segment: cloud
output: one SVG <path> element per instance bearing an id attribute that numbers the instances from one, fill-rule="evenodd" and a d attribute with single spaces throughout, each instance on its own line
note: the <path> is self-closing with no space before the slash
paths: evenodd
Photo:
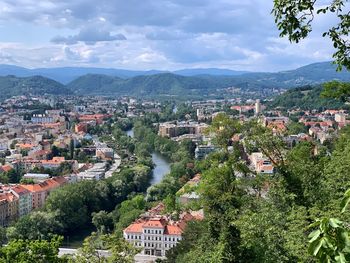
<path id="1" fill-rule="evenodd" d="M 32 66 L 43 64 L 51 66 L 79 64 L 87 65 L 144 69 L 157 68 L 175 69 L 189 67 L 227 67 L 240 70 L 272 71 L 287 69 L 304 64 L 330 59 L 333 49 L 330 43 L 321 37 L 322 32 L 337 21 L 327 16 L 316 17 L 314 30 L 309 39 L 297 45 L 279 39 L 279 33 L 270 12 L 273 4 L 273 0 L 166 0 L 162 1 L 152 0 L 99 0 L 97 4 L 95 0 L 0 0 L 0 34 L 4 36 L 3 41 L 14 42 L 18 44 L 0 49 L 0 54 L 4 54 L 2 61 L 13 59 L 14 63 Z M 30 37 L 37 39 L 37 34 L 23 34 L 19 30 L 12 33 L 11 29 L 25 27 L 30 31 L 43 33 L 39 40 L 30 42 Z"/>
<path id="2" fill-rule="evenodd" d="M 113 35 L 108 31 L 102 29 L 90 28 L 84 28 L 76 35 L 74 35 L 66 37 L 61 36 L 57 36 L 51 39 L 51 43 L 52 42 L 56 44 L 65 44 L 70 45 L 75 44 L 79 42 L 83 42 L 89 45 L 92 45 L 96 43 L 96 42 L 107 41 L 126 40 L 126 37 L 122 34 L 117 34 Z"/>

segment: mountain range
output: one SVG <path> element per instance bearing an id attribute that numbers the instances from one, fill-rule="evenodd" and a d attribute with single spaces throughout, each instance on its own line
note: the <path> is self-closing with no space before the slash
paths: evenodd
<path id="1" fill-rule="evenodd" d="M 90 68 L 72 68 L 28 69 L 15 66 L 0 65 L 0 75 L 7 75 L 0 78 L 0 98 L 7 98 L 14 95 L 33 94 L 51 94 L 58 95 L 65 94 L 88 95 L 127 95 L 145 97 L 169 96 L 186 97 L 201 97 L 216 94 L 221 94 L 222 90 L 231 87 L 239 88 L 244 92 L 263 92 L 266 96 L 274 89 L 283 89 L 307 85 L 313 85 L 332 80 L 350 82 L 350 72 L 344 70 L 340 72 L 336 72 L 336 66 L 329 62 L 323 62 L 309 65 L 293 70 L 274 73 L 252 73 L 240 72 L 222 69 L 189 69 L 178 71 L 174 73 L 157 71 L 135 71 L 112 69 Z M 67 83 L 72 78 L 74 79 Z"/>
<path id="2" fill-rule="evenodd" d="M 138 76 L 143 76 L 154 75 L 164 73 L 172 73 L 178 75 L 186 76 L 205 75 L 211 75 L 222 76 L 220 75 L 233 76 L 240 75 L 249 72 L 245 71 L 236 71 L 227 69 L 209 68 L 187 69 L 172 71 L 174 72 L 157 70 L 141 71 L 107 68 L 79 67 L 69 67 L 47 68 L 40 68 L 30 69 L 22 67 L 11 65 L 2 64 L 0 67 L 0 76 L 14 75 L 20 77 L 27 77 L 34 76 L 38 75 L 53 79 L 64 84 L 66 84 L 81 76 L 89 74 L 98 74 L 118 77 L 121 78 L 130 78 Z"/>

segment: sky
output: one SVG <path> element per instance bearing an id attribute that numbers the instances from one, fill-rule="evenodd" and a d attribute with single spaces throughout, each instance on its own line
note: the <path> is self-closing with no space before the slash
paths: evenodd
<path id="1" fill-rule="evenodd" d="M 224 68 L 249 71 L 278 71 L 296 68 L 311 63 L 330 60 L 334 51 L 329 40 L 322 37 L 322 33 L 334 23 L 332 18 L 325 16 L 316 17 L 312 34 L 305 40 L 298 44 L 292 44 L 286 39 L 281 39 L 271 14 L 273 0 L 65 0 L 0 0 L 0 64 L 9 64 L 33 68 L 71 66 L 105 67 L 140 70 L 173 70 L 187 68 Z"/>

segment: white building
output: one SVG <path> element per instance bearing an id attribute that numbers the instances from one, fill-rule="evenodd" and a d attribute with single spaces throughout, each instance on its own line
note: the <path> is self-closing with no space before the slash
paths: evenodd
<path id="1" fill-rule="evenodd" d="M 258 115 L 260 114 L 262 110 L 261 107 L 261 103 L 259 99 L 257 101 L 256 99 L 255 106 L 255 114 Z"/>
<path id="2" fill-rule="evenodd" d="M 162 257 L 164 257 L 167 250 L 168 250 L 175 246 L 181 239 L 181 237 L 186 223 L 182 222 L 171 223 L 163 217 L 164 218 L 153 218 L 145 220 L 139 220 L 132 224 L 123 231 L 124 237 L 127 241 L 131 243 L 137 248 L 141 248 L 142 250 L 141 254 Z"/>
<path id="3" fill-rule="evenodd" d="M 76 175 L 77 177 L 77 181 L 86 180 L 95 180 L 97 181 L 104 178 L 105 177 L 106 167 L 106 163 L 95 163 L 92 167 L 83 172 L 81 172 Z"/>
<path id="4" fill-rule="evenodd" d="M 346 121 L 346 114 L 342 113 L 338 113 L 334 115 L 335 121 L 339 123 L 345 123 Z"/>

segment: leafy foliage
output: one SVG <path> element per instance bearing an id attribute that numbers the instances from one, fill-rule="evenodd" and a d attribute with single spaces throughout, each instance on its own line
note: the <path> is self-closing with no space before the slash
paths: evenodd
<path id="1" fill-rule="evenodd" d="M 323 6 L 316 6 L 317 0 L 299 0 L 292 1 L 284 0 L 274 0 L 274 7 L 272 12 L 275 17 L 275 21 L 282 37 L 287 36 L 291 42 L 298 42 L 302 39 L 306 38 L 312 30 L 312 23 L 316 15 L 331 13 L 335 15 L 339 21 L 338 24 L 330 28 L 327 32 L 323 33 L 323 37 L 328 36 L 331 40 L 336 51 L 333 55 L 333 57 L 338 65 L 338 69 L 341 70 L 343 66 L 350 70 L 350 47 L 348 38 L 350 27 L 350 15 L 346 7 L 348 0 L 337 0 Z"/>
<path id="2" fill-rule="evenodd" d="M 323 86 L 304 86 L 306 87 L 301 87 L 289 90 L 285 92 L 285 93 L 274 98 L 272 102 L 268 103 L 268 107 L 272 108 L 276 108 L 280 107 L 286 109 L 299 108 L 303 110 L 324 109 L 338 109 L 347 107 L 343 103 L 335 99 L 331 98 L 323 98 L 320 96 L 323 91 Z"/>

